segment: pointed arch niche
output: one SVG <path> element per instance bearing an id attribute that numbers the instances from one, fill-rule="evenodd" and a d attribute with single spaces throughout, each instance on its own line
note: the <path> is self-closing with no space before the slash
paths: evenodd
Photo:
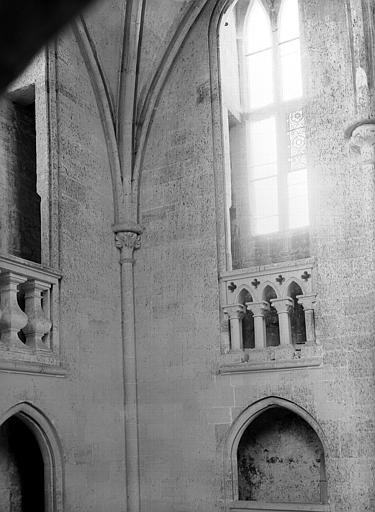
<path id="1" fill-rule="evenodd" d="M 227 510 L 234 512 L 246 510 L 259 511 L 300 512 L 304 511 L 317 512 L 329 512 L 326 472 L 326 457 L 328 450 L 326 438 L 321 428 L 314 418 L 305 410 L 292 402 L 278 397 L 268 397 L 255 403 L 243 411 L 232 424 L 224 442 L 224 484 Z"/>
<path id="2" fill-rule="evenodd" d="M 0 510 L 11 510 L 17 512 L 63 512 L 63 472 L 61 447 L 55 429 L 46 416 L 31 404 L 23 402 L 9 409 L 0 419 L 0 475 L 2 492 L 0 496 Z"/>

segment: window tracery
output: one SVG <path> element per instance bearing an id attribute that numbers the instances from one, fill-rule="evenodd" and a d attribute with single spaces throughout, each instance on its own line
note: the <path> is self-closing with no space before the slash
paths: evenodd
<path id="1" fill-rule="evenodd" d="M 285 253 L 293 254 L 292 232 L 301 232 L 301 238 L 298 242 L 298 257 L 309 257 L 308 240 L 302 236 L 309 226 L 308 182 L 302 64 L 301 55 L 300 17 L 298 0 L 286 0 L 271 2 L 263 0 L 238 0 L 226 13 L 221 24 L 220 37 L 223 114 L 228 120 L 229 133 L 226 137 L 227 161 L 231 176 L 230 218 L 232 251 L 234 268 L 270 263 L 290 259 Z M 281 250 L 277 237 L 281 240 L 286 237 L 290 239 L 285 252 Z M 235 34 L 236 42 L 232 41 Z"/>

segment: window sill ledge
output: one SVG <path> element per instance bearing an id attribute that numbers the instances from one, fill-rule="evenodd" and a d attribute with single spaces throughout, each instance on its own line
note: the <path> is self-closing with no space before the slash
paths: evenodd
<path id="1" fill-rule="evenodd" d="M 327 504 L 320 504 L 286 503 L 268 503 L 252 501 L 237 501 L 230 504 L 228 508 L 230 512 L 241 512 L 245 510 L 250 510 L 254 512 L 267 512 L 265 511 L 274 512 L 329 512 L 331 507 Z"/>
<path id="2" fill-rule="evenodd" d="M 321 367 L 323 360 L 322 346 L 317 345 L 303 345 L 297 349 L 293 346 L 286 346 L 271 347 L 264 349 L 252 349 L 237 355 L 243 360 L 237 361 L 233 361 L 234 354 L 228 354 L 219 369 L 219 374 L 226 375 L 224 374 L 243 373 L 276 370 L 293 369 L 311 367 Z"/>
<path id="3" fill-rule="evenodd" d="M 46 364 L 42 362 L 35 361 L 31 361 L 11 360 L 1 359 L 1 353 L 0 356 L 0 373 L 10 373 L 33 374 L 48 376 L 61 377 L 65 377 L 68 371 L 59 364 Z"/>
<path id="4" fill-rule="evenodd" d="M 13 373 L 35 374 L 55 376 L 65 376 L 67 372 L 61 365 L 61 362 L 55 353 L 49 350 L 33 352 L 25 346 L 25 350 L 8 350 L 0 345 L 0 372 Z"/>
<path id="5" fill-rule="evenodd" d="M 51 281 L 58 281 L 62 276 L 61 271 L 46 266 L 38 263 L 15 256 L 8 254 L 0 253 L 0 264 L 2 264 L 6 270 L 22 274 L 26 273 L 29 277 L 43 280 L 47 279 L 49 283 Z"/>

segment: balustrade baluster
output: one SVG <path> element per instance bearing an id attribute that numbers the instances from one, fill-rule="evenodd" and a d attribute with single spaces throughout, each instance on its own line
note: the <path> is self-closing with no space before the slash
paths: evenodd
<path id="1" fill-rule="evenodd" d="M 42 297 L 44 292 L 50 289 L 50 285 L 37 280 L 30 280 L 22 286 L 22 288 L 25 294 L 25 312 L 28 318 L 28 324 L 23 328 L 23 332 L 26 338 L 26 345 L 35 350 L 48 350 L 49 348 L 42 340 L 43 336 L 47 334 L 51 329 L 52 323 L 46 315 L 42 307 Z"/>
<path id="2" fill-rule="evenodd" d="M 18 335 L 19 331 L 27 324 L 28 319 L 26 314 L 21 309 L 18 303 L 17 297 L 19 285 L 25 282 L 27 278 L 15 273 L 7 271 L 0 274 L 0 308 L 2 312 L 0 320 L 0 325 L 1 343 L 11 349 L 20 349 L 25 350 L 25 346 L 20 339 Z"/>

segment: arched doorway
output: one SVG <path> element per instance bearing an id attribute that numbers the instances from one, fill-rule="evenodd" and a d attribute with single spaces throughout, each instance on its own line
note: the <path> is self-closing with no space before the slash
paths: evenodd
<path id="1" fill-rule="evenodd" d="M 47 418 L 31 404 L 23 402 L 10 408 L 0 419 L 0 510 L 6 512 L 63 512 L 63 478 L 61 448 L 54 428 Z"/>
<path id="2" fill-rule="evenodd" d="M 0 494 L 0 510 L 7 512 L 45 512 L 44 462 L 39 445 L 34 435 L 24 422 L 16 416 L 12 416 L 0 426 L 0 485 L 3 490 Z"/>

